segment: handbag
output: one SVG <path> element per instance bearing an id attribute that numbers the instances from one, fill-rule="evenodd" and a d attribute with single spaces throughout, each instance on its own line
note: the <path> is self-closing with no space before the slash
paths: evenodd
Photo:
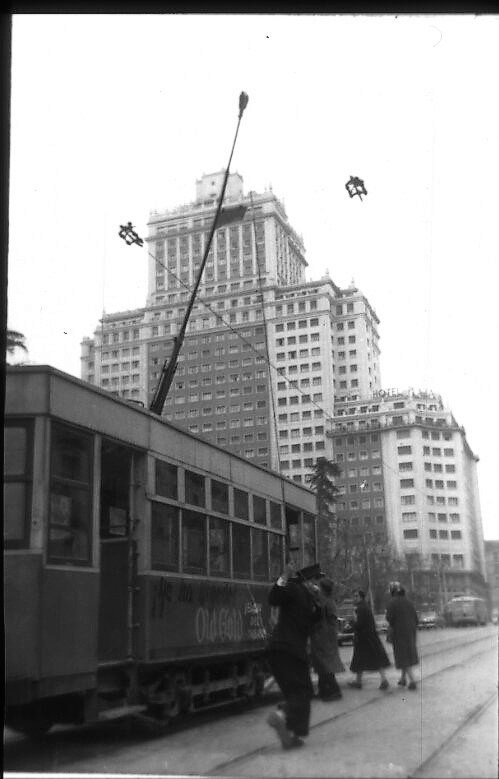
<path id="1" fill-rule="evenodd" d="M 391 644 L 393 643 L 393 628 L 389 626 L 387 629 L 386 636 L 386 641 Z"/>

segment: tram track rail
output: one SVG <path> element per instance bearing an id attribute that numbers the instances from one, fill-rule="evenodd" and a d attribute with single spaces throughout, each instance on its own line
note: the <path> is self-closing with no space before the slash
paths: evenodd
<path id="1" fill-rule="evenodd" d="M 444 748 L 446 743 L 450 742 L 461 729 L 490 705 L 496 695 L 495 691 L 487 700 L 475 706 L 459 726 L 446 740 L 446 741 L 418 766 L 416 770 L 406 779 L 415 779 L 423 765 L 427 765 Z M 366 710 L 380 700 L 380 695 L 377 693 L 368 699 L 343 711 L 321 720 L 310 727 L 311 732 L 316 731 L 350 716 L 362 710 Z M 269 746 L 265 745 L 252 750 L 246 753 L 219 764 L 208 772 L 207 776 L 216 776 L 221 773 L 236 767 L 240 763 L 257 756 L 262 755 L 269 750 Z M 421 683 L 435 676 L 439 676 L 464 664 L 459 662 L 426 674 L 420 679 Z M 453 650 L 457 651 L 475 643 L 481 643 L 494 637 L 489 634 L 453 646 Z M 466 657 L 466 661 L 473 660 L 488 652 L 491 648 L 485 648 Z M 395 688 L 390 688 L 382 693 L 384 698 L 396 693 Z M 426 652 L 424 656 L 432 656 L 440 653 L 445 650 L 441 648 L 433 652 Z M 452 639 L 438 642 L 448 644 Z"/>
<path id="2" fill-rule="evenodd" d="M 174 736 L 195 727 L 204 727 L 217 718 L 244 716 L 245 712 L 268 708 L 281 698 L 278 689 L 272 689 L 263 696 L 252 701 L 248 707 L 237 700 L 223 709 L 197 712 L 171 724 L 168 728 L 156 726 L 133 716 L 126 722 L 112 722 L 59 730 L 47 734 L 39 748 L 43 751 L 46 761 L 50 761 L 50 752 L 57 754 L 57 770 L 61 770 L 64 765 L 73 766 L 77 769 L 78 762 L 87 760 L 89 744 L 98 744 L 99 754 L 104 761 L 124 748 L 171 735 Z M 434 657 L 447 652 L 451 662 L 453 655 L 475 644 L 477 649 L 471 655 L 433 671 L 421 673 L 421 685 L 433 677 L 440 676 L 460 666 L 465 662 L 476 661 L 480 656 L 490 652 L 496 635 L 489 632 L 485 635 L 472 636 L 456 644 L 455 636 L 442 638 L 419 648 L 423 667 L 425 658 Z M 367 711 L 381 699 L 377 689 L 374 694 L 363 700 L 322 719 L 311 726 L 311 731 L 319 731 L 363 710 Z M 236 769 L 238 765 L 246 763 L 254 757 L 265 755 L 271 747 L 267 743 L 215 765 L 205 775 L 212 776 Z M 416 779 L 420 770 L 431 761 L 460 730 L 491 703 L 492 696 L 480 702 L 468 713 L 459 726 L 448 738 L 411 773 L 409 779 Z M 13 762 L 19 764 L 26 737 L 21 737 L 7 746 L 7 752 L 4 751 L 4 764 L 5 774 L 15 779 L 15 772 L 9 773 L 9 753 L 19 750 L 19 755 Z M 396 687 L 382 693 L 384 698 L 397 693 Z"/>

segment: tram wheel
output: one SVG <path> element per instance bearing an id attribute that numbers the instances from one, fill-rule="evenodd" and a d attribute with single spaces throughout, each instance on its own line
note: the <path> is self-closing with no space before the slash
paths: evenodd
<path id="1" fill-rule="evenodd" d="M 264 690 L 264 685 L 265 679 L 263 671 L 259 663 L 252 663 L 249 672 L 249 680 L 244 690 L 244 694 L 247 699 L 251 701 L 262 696 Z"/>

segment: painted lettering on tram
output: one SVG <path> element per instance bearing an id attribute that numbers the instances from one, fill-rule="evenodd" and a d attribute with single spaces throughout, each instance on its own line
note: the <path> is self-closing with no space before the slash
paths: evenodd
<path id="1" fill-rule="evenodd" d="M 203 607 L 199 607 L 196 612 L 195 619 L 195 631 L 196 639 L 199 644 L 209 643 L 228 642 L 240 641 L 243 636 L 243 618 L 240 610 L 235 608 L 216 608 L 210 609 Z"/>

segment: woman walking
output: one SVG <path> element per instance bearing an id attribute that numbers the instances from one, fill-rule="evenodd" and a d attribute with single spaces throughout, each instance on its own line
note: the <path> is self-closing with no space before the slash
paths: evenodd
<path id="1" fill-rule="evenodd" d="M 362 685 L 362 675 L 364 671 L 378 671 L 381 678 L 380 689 L 386 690 L 389 686 L 384 669 L 390 666 L 390 662 L 377 632 L 374 618 L 372 612 L 365 599 L 365 592 L 358 589 L 354 594 L 354 601 L 356 608 L 356 618 L 354 626 L 354 650 L 350 670 L 356 674 L 356 680 L 348 682 L 350 687 L 361 689 Z"/>
<path id="2" fill-rule="evenodd" d="M 321 620 L 314 626 L 311 637 L 311 654 L 313 667 L 318 676 L 318 695 L 324 701 L 333 701 L 343 697 L 335 675 L 345 670 L 339 654 L 337 635 L 337 608 L 332 596 L 333 582 L 327 578 L 317 580 L 317 595 L 321 609 Z"/>
<path id="3" fill-rule="evenodd" d="M 418 617 L 414 606 L 405 595 L 405 589 L 397 582 L 392 582 L 389 587 L 392 598 L 386 613 L 394 655 L 395 667 L 401 670 L 401 676 L 397 685 L 406 686 L 406 677 L 409 677 L 408 690 L 416 690 L 416 682 L 411 667 L 419 663 L 416 642 Z"/>

